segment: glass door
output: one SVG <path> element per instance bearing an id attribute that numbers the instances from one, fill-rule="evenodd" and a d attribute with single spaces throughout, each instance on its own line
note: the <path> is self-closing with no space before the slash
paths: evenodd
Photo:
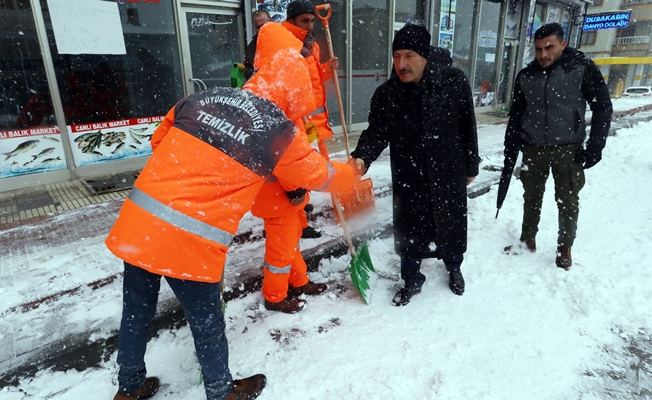
<path id="1" fill-rule="evenodd" d="M 515 79 L 515 75 L 519 70 L 515 68 L 518 48 L 518 41 L 512 39 L 504 40 L 503 54 L 502 57 L 500 78 L 498 84 L 497 103 L 501 107 L 507 107 L 509 106 L 508 102 L 511 98 L 513 87 L 513 83 Z"/>
<path id="2" fill-rule="evenodd" d="M 236 62 L 242 62 L 244 58 L 244 32 L 242 11 L 237 10 L 215 9 L 183 6 L 180 21 L 181 44 L 184 63 L 185 85 L 186 95 L 217 86 L 225 87 L 230 86 L 230 75 L 232 64 Z"/>

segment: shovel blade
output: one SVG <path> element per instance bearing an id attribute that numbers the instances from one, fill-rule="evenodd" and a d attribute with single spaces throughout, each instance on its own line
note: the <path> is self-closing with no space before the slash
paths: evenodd
<path id="1" fill-rule="evenodd" d="M 367 178 L 357 182 L 351 190 L 337 195 L 340 202 L 345 219 L 349 220 L 361 215 L 371 212 L 375 209 L 375 200 L 373 184 L 370 178 Z M 339 223 L 339 216 L 336 214 L 336 222 Z"/>
<path id="2" fill-rule="evenodd" d="M 370 303 L 373 291 L 375 287 L 377 279 L 377 275 L 372 263 L 368 248 L 368 244 L 365 239 L 352 257 L 349 270 L 354 287 L 358 290 L 366 304 Z"/>

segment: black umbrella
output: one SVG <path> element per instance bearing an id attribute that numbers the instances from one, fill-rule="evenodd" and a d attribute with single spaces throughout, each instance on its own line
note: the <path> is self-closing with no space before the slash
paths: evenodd
<path id="1" fill-rule="evenodd" d="M 517 156 L 512 157 L 505 157 L 505 160 L 499 183 L 497 199 L 497 208 L 496 219 L 506 197 L 509 187 L 512 175 L 515 167 Z M 518 151 L 516 154 L 518 155 Z"/>

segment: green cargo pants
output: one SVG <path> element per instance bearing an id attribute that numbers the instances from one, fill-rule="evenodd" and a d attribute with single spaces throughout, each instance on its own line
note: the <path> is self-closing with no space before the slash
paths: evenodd
<path id="1" fill-rule="evenodd" d="M 523 149 L 523 161 L 520 176 L 524 189 L 524 209 L 521 240 L 534 240 L 537 234 L 546 182 L 551 169 L 553 175 L 555 190 L 555 198 L 558 209 L 558 245 L 572 247 L 576 234 L 579 211 L 579 193 L 585 183 L 585 177 L 582 165 L 574 161 L 575 153 L 581 144 L 571 144 L 548 148 L 525 145 Z"/>

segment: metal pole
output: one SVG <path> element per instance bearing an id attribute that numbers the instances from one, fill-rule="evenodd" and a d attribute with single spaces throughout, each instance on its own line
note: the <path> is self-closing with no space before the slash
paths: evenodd
<path id="1" fill-rule="evenodd" d="M 396 0 L 389 0 L 389 19 L 388 17 L 389 24 L 389 32 L 388 30 L 389 37 L 389 41 L 387 51 L 388 56 L 387 79 L 391 78 L 391 74 L 393 67 L 393 61 L 392 44 L 394 36 L 395 16 L 396 5 L 395 4 Z"/>
<path id="2" fill-rule="evenodd" d="M 73 180 L 77 179 L 76 168 L 72 151 L 70 138 L 68 134 L 66 121 L 55 71 L 52 56 L 49 45 L 43 14 L 39 0 L 30 0 L 33 14 L 36 24 L 36 29 L 44 64 L 44 69 L 47 79 L 53 108 L 62 140 L 61 142 L 63 147 L 67 167 Z"/>
<path id="3" fill-rule="evenodd" d="M 504 60 L 505 42 L 505 24 L 507 11 L 507 2 L 501 2 L 501 7 L 498 27 L 497 43 L 494 84 L 494 96 L 493 107 L 494 111 L 498 110 L 498 99 L 499 99 L 502 68 L 504 62 L 509 62 L 509 60 Z M 503 79 L 508 79 L 508 77 L 504 75 Z"/>
<path id="4" fill-rule="evenodd" d="M 351 0 L 346 1 L 346 35 L 345 33 L 346 43 L 346 81 L 345 89 L 346 99 L 346 106 L 345 113 L 346 111 L 347 131 L 351 132 L 352 116 L 352 111 L 353 71 L 352 62 L 353 54 L 352 50 L 353 38 L 353 26 L 352 22 L 353 14 L 353 1 Z"/>

